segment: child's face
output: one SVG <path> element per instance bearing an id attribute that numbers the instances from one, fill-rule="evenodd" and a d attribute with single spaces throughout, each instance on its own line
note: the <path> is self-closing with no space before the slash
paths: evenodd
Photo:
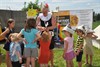
<path id="1" fill-rule="evenodd" d="M 11 22 L 13 23 L 9 24 L 11 28 L 14 28 L 15 24 L 15 22 Z"/>
<path id="2" fill-rule="evenodd" d="M 88 33 L 87 35 L 88 37 L 92 37 L 93 33 Z"/>
<path id="3" fill-rule="evenodd" d="M 78 30 L 76 31 L 77 35 L 81 36 L 82 35 L 82 31 Z"/>
<path id="4" fill-rule="evenodd" d="M 63 31 L 65 35 L 65 36 L 69 36 L 70 35 L 69 32 L 65 31 Z"/>
<path id="5" fill-rule="evenodd" d="M 14 40 L 15 36 L 12 35 L 10 38 L 12 42 Z"/>

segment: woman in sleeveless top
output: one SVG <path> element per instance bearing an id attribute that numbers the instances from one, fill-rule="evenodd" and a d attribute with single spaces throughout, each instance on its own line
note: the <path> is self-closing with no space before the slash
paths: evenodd
<path id="1" fill-rule="evenodd" d="M 6 40 L 6 44 L 5 42 L 4 48 L 6 51 L 6 63 L 7 67 L 11 67 L 11 63 L 9 54 L 9 50 L 10 44 L 9 35 L 14 32 L 13 29 L 15 25 L 15 20 L 11 19 L 9 19 L 7 23 L 7 27 L 5 31 L 4 32 L 0 34 L 0 36 L 3 36 Z"/>
<path id="2" fill-rule="evenodd" d="M 51 55 L 50 54 L 51 58 L 51 60 L 50 58 L 51 62 L 51 66 L 53 66 L 53 56 L 54 42 L 54 36 L 53 38 L 54 34 L 53 36 L 53 31 L 56 26 L 56 22 L 55 19 L 49 11 L 49 7 L 48 4 L 45 4 L 42 10 L 43 13 L 40 13 L 38 17 L 37 18 L 37 28 L 41 31 L 49 30 L 50 34 L 51 32 L 52 37 L 50 47 L 49 46 L 51 53 L 50 51 Z"/>

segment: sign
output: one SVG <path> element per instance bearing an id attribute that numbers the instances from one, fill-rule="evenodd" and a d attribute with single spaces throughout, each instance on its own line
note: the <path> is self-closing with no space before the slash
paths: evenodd
<path id="1" fill-rule="evenodd" d="M 59 21 L 61 25 L 64 26 L 68 23 L 70 23 L 72 27 L 73 28 L 77 27 L 75 26 L 85 25 L 92 29 L 93 15 L 93 10 L 91 9 L 87 9 L 85 10 L 69 10 L 63 11 L 53 12 L 54 16 L 56 16 L 58 23 Z M 59 18 L 58 19 L 58 17 L 59 17 Z M 65 22 L 66 22 L 66 23 L 65 24 Z"/>
<path id="2" fill-rule="evenodd" d="M 37 16 L 37 14 L 38 14 L 36 9 L 31 8 L 31 10 L 30 8 L 27 12 L 27 18 L 33 18 Z"/>
<path id="3" fill-rule="evenodd" d="M 93 16 L 93 10 L 91 9 L 86 9 L 84 10 L 67 10 L 63 11 L 53 12 L 53 14 L 56 18 L 58 24 L 59 23 L 61 26 L 59 30 L 60 34 L 59 32 L 60 37 L 64 38 L 65 37 L 62 32 L 63 27 L 67 25 L 69 22 L 71 26 L 74 30 L 77 26 L 84 25 L 87 27 L 91 28 L 92 30 Z"/>

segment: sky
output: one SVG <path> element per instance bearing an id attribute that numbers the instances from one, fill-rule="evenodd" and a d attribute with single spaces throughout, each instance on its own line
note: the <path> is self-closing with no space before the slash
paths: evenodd
<path id="1" fill-rule="evenodd" d="M 39 5 L 40 3 L 45 1 L 46 4 L 47 2 L 50 8 L 50 11 L 52 11 L 56 10 L 56 7 L 59 7 L 59 10 L 75 10 L 88 9 L 93 9 L 93 11 L 97 12 L 95 13 L 100 13 L 100 0 L 39 0 Z M 20 10 L 24 7 L 24 3 L 25 1 L 27 5 L 30 1 L 35 2 L 35 0 L 0 0 L 0 9 L 11 10 Z"/>

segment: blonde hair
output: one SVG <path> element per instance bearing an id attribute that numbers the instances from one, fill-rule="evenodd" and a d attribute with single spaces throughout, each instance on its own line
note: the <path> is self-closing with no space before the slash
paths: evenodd
<path id="1" fill-rule="evenodd" d="M 18 33 L 13 33 L 9 35 L 9 37 L 11 41 L 17 41 L 21 39 L 17 37 Z M 12 36 L 13 39 L 11 39 Z"/>
<path id="2" fill-rule="evenodd" d="M 49 34 L 48 32 L 44 31 L 42 34 L 42 38 L 44 41 L 48 41 L 50 39 Z"/>

